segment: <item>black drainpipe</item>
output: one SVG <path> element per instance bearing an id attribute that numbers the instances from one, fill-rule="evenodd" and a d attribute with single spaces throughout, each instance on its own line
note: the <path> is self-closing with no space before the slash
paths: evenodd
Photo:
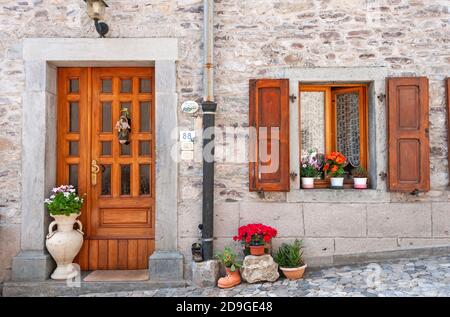
<path id="1" fill-rule="evenodd" d="M 203 37 L 204 53 L 204 100 L 202 104 L 203 118 L 203 193 L 202 216 L 202 236 L 203 256 L 204 260 L 209 260 L 213 259 L 213 242 L 214 232 L 213 228 L 214 218 L 214 138 L 215 116 L 217 105 L 214 101 L 214 63 L 213 59 L 214 41 L 213 17 L 214 11 L 214 0 L 204 0 L 204 33 Z"/>
<path id="2" fill-rule="evenodd" d="M 213 259 L 213 235 L 214 231 L 213 227 L 214 221 L 214 146 L 214 133 L 210 130 L 214 129 L 215 123 L 215 115 L 217 104 L 211 101 L 205 101 L 202 103 L 203 117 L 203 150 L 204 148 L 203 157 L 203 193 L 202 216 L 202 236 L 203 254 L 204 260 L 209 260 Z"/>

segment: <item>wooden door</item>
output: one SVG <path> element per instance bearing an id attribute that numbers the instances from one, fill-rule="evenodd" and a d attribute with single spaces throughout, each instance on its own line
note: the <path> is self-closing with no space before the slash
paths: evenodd
<path id="1" fill-rule="evenodd" d="M 58 123 L 59 138 L 58 145 L 58 183 L 73 183 L 78 186 L 79 192 L 87 195 L 82 218 L 86 233 L 85 242 L 79 256 L 80 267 L 85 270 L 108 269 L 144 269 L 148 267 L 148 257 L 154 250 L 154 212 L 155 199 L 154 176 L 154 105 L 153 101 L 154 83 L 154 73 L 152 68 L 63 68 L 59 70 Z M 121 110 L 126 108 L 130 114 L 131 130 L 129 137 L 129 144 L 120 144 L 115 125 L 121 115 Z M 78 154 L 74 162 L 70 156 L 70 140 L 79 139 Z M 66 103 L 75 98 L 80 100 L 78 114 Z M 71 173 L 71 162 L 80 163 L 76 180 Z M 78 132 L 74 136 L 70 129 L 73 120 L 78 122 Z M 70 92 L 75 80 L 78 80 L 78 90 L 76 95 Z"/>

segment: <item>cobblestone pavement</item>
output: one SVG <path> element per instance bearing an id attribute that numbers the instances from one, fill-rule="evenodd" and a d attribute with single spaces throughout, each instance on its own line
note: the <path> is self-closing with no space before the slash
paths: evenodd
<path id="1" fill-rule="evenodd" d="M 122 296 L 145 297 L 185 297 L 247 297 L 258 296 L 265 297 L 292 296 L 296 297 L 335 296 L 377 296 L 381 297 L 390 296 L 450 296 L 450 256 L 444 257 L 432 257 L 425 259 L 391 261 L 375 264 L 346 266 L 329 268 L 307 272 L 304 279 L 297 281 L 289 281 L 285 279 L 279 279 L 276 283 L 242 284 L 230 290 L 223 290 L 214 287 L 206 288 L 199 288 L 193 287 L 151 290 L 147 291 L 125 292 L 101 294 L 89 294 L 83 296 Z"/>

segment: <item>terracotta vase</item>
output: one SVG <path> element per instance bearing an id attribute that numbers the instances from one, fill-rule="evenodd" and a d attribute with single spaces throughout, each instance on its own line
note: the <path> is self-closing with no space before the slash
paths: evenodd
<path id="1" fill-rule="evenodd" d="M 265 246 L 263 245 L 253 246 L 251 245 L 249 246 L 250 250 L 250 254 L 254 256 L 260 256 L 265 254 Z"/>
<path id="2" fill-rule="evenodd" d="M 290 280 L 296 280 L 302 278 L 307 267 L 306 263 L 304 266 L 296 268 L 286 268 L 280 267 L 280 268 L 285 276 L 287 278 Z"/>
<path id="3" fill-rule="evenodd" d="M 83 242 L 83 238 L 82 225 L 80 221 L 76 219 L 80 214 L 71 214 L 70 216 L 60 215 L 50 215 L 55 219 L 49 226 L 49 233 L 46 238 L 46 246 L 49 252 L 57 264 L 57 267 L 51 276 L 52 279 L 59 280 L 65 280 L 77 276 L 78 272 L 73 270 L 72 262 L 81 249 Z M 73 225 L 78 223 L 79 229 L 75 230 Z M 57 230 L 53 230 L 56 225 Z"/>
<path id="4" fill-rule="evenodd" d="M 239 270 L 237 268 L 234 272 L 229 268 L 227 266 L 226 271 L 226 276 L 218 280 L 218 287 L 221 288 L 230 288 L 239 285 L 241 282 L 241 278 Z"/>

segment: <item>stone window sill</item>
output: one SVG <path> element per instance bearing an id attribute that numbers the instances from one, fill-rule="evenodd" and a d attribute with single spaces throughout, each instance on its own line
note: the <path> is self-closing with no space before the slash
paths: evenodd
<path id="1" fill-rule="evenodd" d="M 372 189 L 332 189 L 328 188 L 326 189 L 294 189 L 287 193 L 287 202 L 303 202 L 344 203 L 355 203 L 362 202 L 360 203 L 371 202 L 373 203 L 378 202 L 390 202 L 390 195 L 388 192 Z"/>

